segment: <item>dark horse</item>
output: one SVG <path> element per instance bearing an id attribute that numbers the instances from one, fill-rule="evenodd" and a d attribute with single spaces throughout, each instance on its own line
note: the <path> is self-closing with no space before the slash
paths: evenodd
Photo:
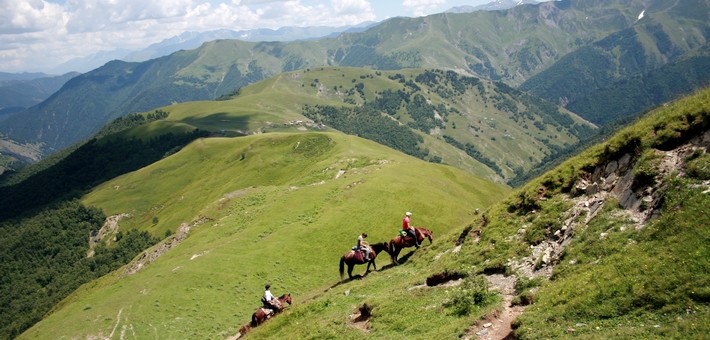
<path id="1" fill-rule="evenodd" d="M 364 260 L 364 252 L 359 250 L 357 251 L 353 250 L 348 252 L 341 257 L 339 269 L 340 269 L 340 276 L 342 281 L 344 274 L 344 265 L 347 264 L 348 268 L 348 275 L 351 280 L 352 278 L 352 271 L 354 266 L 358 264 L 368 264 L 366 271 L 366 273 L 369 272 L 370 265 L 372 265 L 376 271 L 377 270 L 375 260 L 378 253 L 384 250 L 389 253 L 389 245 L 385 242 L 382 242 L 370 245 L 369 246 L 371 250 L 370 255 L 370 262 Z"/>
<path id="2" fill-rule="evenodd" d="M 414 240 L 411 236 L 407 236 L 403 237 L 399 235 L 390 240 L 389 245 L 391 258 L 393 264 L 399 264 L 397 258 L 400 252 L 403 248 L 415 246 Z M 418 240 L 420 244 L 426 238 L 428 239 L 431 245 L 433 238 L 433 232 L 423 227 L 414 227 Z"/>
<path id="3" fill-rule="evenodd" d="M 255 327 L 261 324 L 273 315 L 277 314 L 283 310 L 285 306 L 285 303 L 292 304 L 292 299 L 290 293 L 281 296 L 276 299 L 278 307 L 277 309 L 268 309 L 264 307 L 258 308 L 252 315 L 251 327 Z"/>

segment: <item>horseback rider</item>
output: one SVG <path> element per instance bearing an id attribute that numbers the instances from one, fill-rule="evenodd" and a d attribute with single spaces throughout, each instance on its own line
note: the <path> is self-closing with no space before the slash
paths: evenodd
<path id="1" fill-rule="evenodd" d="M 364 238 L 367 238 L 368 234 L 364 232 L 358 236 L 357 241 L 356 250 L 359 251 L 364 251 L 365 253 L 365 261 L 368 262 L 370 261 L 370 250 L 371 252 L 369 245 L 364 240 Z"/>
<path id="2" fill-rule="evenodd" d="M 420 248 L 420 244 L 417 236 L 414 227 L 411 226 L 410 221 L 410 217 L 412 214 L 410 211 L 406 212 L 402 223 L 402 230 L 404 231 L 414 239 L 414 243 L 416 248 Z"/>
<path id="3" fill-rule="evenodd" d="M 261 300 L 265 308 L 273 310 L 274 312 L 278 312 L 280 308 L 278 300 L 276 299 L 270 291 L 270 287 L 271 287 L 270 283 L 266 283 L 265 286 L 265 291 L 263 296 Z"/>

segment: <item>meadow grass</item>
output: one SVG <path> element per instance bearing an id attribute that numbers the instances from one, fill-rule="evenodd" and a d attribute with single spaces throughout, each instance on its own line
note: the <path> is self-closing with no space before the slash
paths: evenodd
<path id="1" fill-rule="evenodd" d="M 121 270 L 84 286 L 58 306 L 49 316 L 23 335 L 32 338 L 51 338 L 58 334 L 70 337 L 108 336 L 112 332 L 138 338 L 222 338 L 235 333 L 257 307 L 264 283 L 270 281 L 276 294 L 290 292 L 294 297 L 293 312 L 321 304 L 318 294 L 339 282 L 338 260 L 350 249 L 359 233 L 367 230 L 370 242 L 387 241 L 396 235 L 404 211 L 413 210 L 415 224 L 429 227 L 438 237 L 472 219 L 475 209 L 484 208 L 504 196 L 509 190 L 453 167 L 423 162 L 362 139 L 337 133 L 311 133 L 281 134 L 276 133 L 232 139 L 212 138 L 199 140 L 164 160 L 106 183 L 84 198 L 86 204 L 101 207 L 107 214 L 130 213 L 131 217 L 121 221 L 121 227 L 136 228 L 159 234 L 203 217 L 205 223 L 193 226 L 188 238 L 134 275 L 127 275 Z M 399 299 L 408 300 L 407 286 L 423 282 L 425 273 L 404 274 L 399 289 L 404 293 Z M 377 259 L 381 269 L 391 262 L 383 252 Z M 370 294 L 378 294 L 373 303 L 380 304 L 388 294 L 374 291 Z M 299 307 L 310 298 L 317 304 L 310 307 Z M 384 271 L 373 273 L 369 278 L 384 277 Z M 366 268 L 358 265 L 354 272 L 360 275 Z M 439 298 L 429 297 L 418 303 L 430 302 Z M 391 283 L 393 279 L 384 279 L 381 284 Z"/>

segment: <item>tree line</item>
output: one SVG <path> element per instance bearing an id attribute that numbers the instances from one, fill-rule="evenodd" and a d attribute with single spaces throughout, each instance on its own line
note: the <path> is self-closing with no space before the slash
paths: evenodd
<path id="1" fill-rule="evenodd" d="M 76 199 L 43 208 L 38 213 L 31 217 L 0 222 L 0 274 L 0 320 L 4 320 L 0 325 L 0 338 L 9 339 L 14 338 L 43 318 L 55 305 L 83 284 L 100 277 L 126 264 L 143 250 L 157 243 L 159 239 L 147 233 L 133 230 L 120 234 L 110 246 L 99 243 L 93 257 L 87 257 L 90 233 L 98 231 L 106 218 L 99 208 L 82 206 Z"/>

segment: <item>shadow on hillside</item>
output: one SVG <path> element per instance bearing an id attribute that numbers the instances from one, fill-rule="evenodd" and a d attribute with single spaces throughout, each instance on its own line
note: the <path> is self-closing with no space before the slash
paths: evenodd
<path id="1" fill-rule="evenodd" d="M 124 138 L 120 136 L 114 136 L 110 138 L 92 139 L 65 150 L 55 156 L 58 160 L 54 163 L 49 162 L 40 164 L 42 166 L 28 168 L 27 172 L 22 173 L 23 178 L 16 183 L 4 187 L 0 182 L 0 221 L 34 213 L 43 206 L 79 198 L 96 186 L 111 179 L 153 163 L 176 152 L 194 140 L 208 135 L 207 131 L 194 130 L 183 133 L 168 133 L 154 136 L 145 140 L 138 138 Z"/>
<path id="2" fill-rule="evenodd" d="M 347 283 L 352 281 L 364 279 L 366 278 L 368 274 L 353 274 L 352 278 L 346 278 L 340 281 L 339 281 L 328 288 L 327 290 L 332 289 L 339 286 L 339 285 Z M 384 271 L 396 266 L 395 264 L 389 263 L 389 264 L 382 266 L 378 266 L 378 270 L 371 270 L 371 272 L 377 272 Z M 389 260 L 389 258 L 386 259 Z"/>
<path id="3" fill-rule="evenodd" d="M 247 134 L 249 130 L 249 123 L 253 120 L 256 115 L 254 114 L 247 114 L 235 115 L 224 112 L 220 112 L 204 117 L 188 117 L 181 120 L 185 123 L 196 127 L 200 129 L 216 132 L 218 131 L 226 137 L 242 136 Z"/>
<path id="4" fill-rule="evenodd" d="M 417 250 L 413 250 L 404 255 L 401 255 L 397 260 L 400 265 L 406 263 L 409 259 L 415 252 Z"/>

